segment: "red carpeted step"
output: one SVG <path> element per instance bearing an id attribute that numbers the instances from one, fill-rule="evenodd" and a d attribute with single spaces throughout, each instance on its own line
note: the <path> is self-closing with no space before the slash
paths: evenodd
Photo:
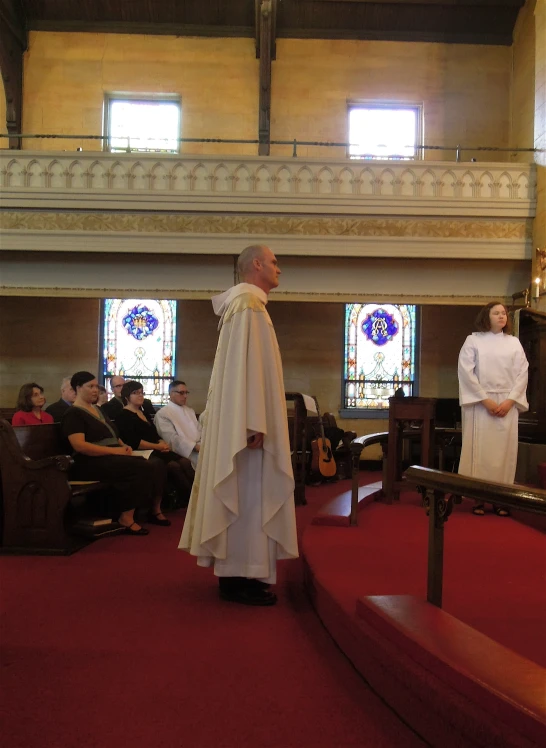
<path id="1" fill-rule="evenodd" d="M 543 744 L 546 739 L 546 707 L 545 702 L 546 672 L 544 668 L 492 640 L 434 605 L 410 595 L 370 596 L 358 599 L 356 609 L 357 616 L 371 626 L 419 665 L 425 668 L 437 677 L 448 699 L 451 688 L 484 712 L 487 718 L 497 723 L 496 728 L 508 743 L 507 734 L 511 735 L 511 744 L 527 740 L 538 745 Z M 426 701 L 429 689 L 424 688 L 421 697 Z M 419 684 L 416 678 L 413 685 L 418 688 Z"/>
<path id="2" fill-rule="evenodd" d="M 312 524 L 316 525 L 339 526 L 348 526 L 350 521 L 352 491 L 348 490 L 338 495 L 324 505 L 312 520 Z M 382 482 L 378 481 L 359 488 L 358 497 L 358 511 L 362 509 L 368 504 L 374 501 L 382 495 Z"/>

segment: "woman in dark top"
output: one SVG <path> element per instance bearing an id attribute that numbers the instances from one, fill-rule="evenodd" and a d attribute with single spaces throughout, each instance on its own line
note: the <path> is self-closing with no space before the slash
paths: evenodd
<path id="1" fill-rule="evenodd" d="M 78 372 L 71 378 L 71 385 L 76 393 L 76 398 L 73 404 L 64 414 L 61 424 L 62 433 L 67 437 L 74 452 L 74 467 L 71 472 L 74 479 L 85 480 L 101 480 L 116 489 L 119 515 L 118 522 L 126 528 L 125 533 L 132 535 L 147 535 L 149 531 L 137 524 L 134 520 L 135 507 L 149 505 L 154 479 L 154 471 L 147 461 L 132 457 L 132 448 L 119 440 L 113 426 L 96 405 L 98 390 L 98 383 L 94 375 L 88 372 Z"/>
<path id="2" fill-rule="evenodd" d="M 142 384 L 136 381 L 128 381 L 124 385 L 121 392 L 121 398 L 125 408 L 116 416 L 116 426 L 123 441 L 134 449 L 154 450 L 149 459 L 156 469 L 156 485 L 158 496 L 156 501 L 160 502 L 166 484 L 167 476 L 171 478 L 182 500 L 187 503 L 191 490 L 194 472 L 191 462 L 186 458 L 180 456 L 170 450 L 169 445 L 160 438 L 155 426 L 148 421 L 142 410 L 144 395 Z M 167 522 L 160 513 L 152 520 L 163 524 Z"/>

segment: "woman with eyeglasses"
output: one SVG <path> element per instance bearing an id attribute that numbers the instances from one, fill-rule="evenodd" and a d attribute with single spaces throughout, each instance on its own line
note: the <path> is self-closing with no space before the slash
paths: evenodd
<path id="1" fill-rule="evenodd" d="M 33 382 L 24 384 L 21 388 L 18 396 L 17 405 L 18 409 L 12 417 L 12 426 L 51 424 L 55 421 L 52 416 L 43 410 L 46 400 L 44 394 L 44 389 L 38 384 Z"/>
<path id="2" fill-rule="evenodd" d="M 132 456 L 132 448 L 118 438 L 112 423 L 96 404 L 98 393 L 98 383 L 94 374 L 82 370 L 71 377 L 71 385 L 76 393 L 76 398 L 73 404 L 64 415 L 61 424 L 61 430 L 72 446 L 74 463 L 71 475 L 75 480 L 97 480 L 105 483 L 115 489 L 111 514 L 118 515 L 118 523 L 125 528 L 125 533 L 132 536 L 141 536 L 148 535 L 149 531 L 138 524 L 134 516 L 135 508 L 149 505 L 153 490 L 155 474 L 152 466 L 144 459 Z"/>
<path id="3" fill-rule="evenodd" d="M 170 521 L 161 513 L 161 502 L 168 477 L 173 482 L 183 504 L 188 502 L 193 480 L 193 470 L 190 461 L 172 452 L 166 442 L 161 439 L 154 425 L 150 423 L 142 411 L 142 405 L 144 398 L 143 385 L 137 381 L 130 381 L 125 383 L 121 391 L 121 395 L 124 406 L 123 410 L 117 415 L 116 423 L 120 436 L 125 443 L 138 450 L 153 450 L 149 460 L 156 470 L 154 507 L 148 518 L 149 522 L 164 526 L 170 525 Z"/>

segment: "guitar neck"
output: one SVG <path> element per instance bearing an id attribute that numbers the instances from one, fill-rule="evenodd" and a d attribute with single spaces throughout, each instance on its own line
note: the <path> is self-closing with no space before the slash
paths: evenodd
<path id="1" fill-rule="evenodd" d="M 316 397 L 314 398 L 317 410 L 317 415 L 320 427 L 321 435 L 324 444 L 325 437 L 324 426 L 324 425 L 318 404 L 317 398 Z"/>

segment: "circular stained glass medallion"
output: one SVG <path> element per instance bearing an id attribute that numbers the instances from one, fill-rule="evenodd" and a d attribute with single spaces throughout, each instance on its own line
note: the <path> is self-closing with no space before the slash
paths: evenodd
<path id="1" fill-rule="evenodd" d="M 132 335 L 137 340 L 142 340 L 152 333 L 158 327 L 159 321 L 150 309 L 144 305 L 137 305 L 128 311 L 126 315 L 123 319 L 123 325 L 128 334 Z"/>
<path id="2" fill-rule="evenodd" d="M 391 340 L 398 332 L 399 326 L 392 314 L 382 308 L 378 308 L 368 314 L 362 323 L 361 328 L 366 337 L 378 346 L 384 345 Z"/>

